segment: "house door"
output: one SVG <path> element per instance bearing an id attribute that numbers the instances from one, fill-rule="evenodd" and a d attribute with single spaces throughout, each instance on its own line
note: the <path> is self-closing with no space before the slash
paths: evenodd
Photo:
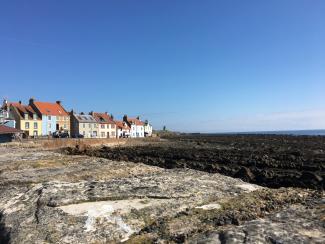
<path id="1" fill-rule="evenodd" d="M 107 132 L 107 138 L 109 138 L 109 132 Z"/>
<path id="2" fill-rule="evenodd" d="M 59 124 L 56 124 L 56 130 L 59 131 Z"/>

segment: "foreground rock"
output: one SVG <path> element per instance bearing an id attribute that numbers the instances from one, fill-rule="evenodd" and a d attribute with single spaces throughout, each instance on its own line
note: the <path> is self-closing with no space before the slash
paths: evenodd
<path id="1" fill-rule="evenodd" d="M 0 243 L 117 243 L 121 242 L 136 243 L 171 243 L 175 242 L 204 243 L 232 242 L 253 243 L 258 240 L 264 243 L 275 242 L 282 243 L 291 240 L 298 243 L 324 242 L 324 192 L 291 188 L 269 189 L 226 176 L 188 169 L 167 169 L 136 163 L 110 160 L 96 157 L 63 155 L 56 152 L 33 149 L 0 149 Z"/>

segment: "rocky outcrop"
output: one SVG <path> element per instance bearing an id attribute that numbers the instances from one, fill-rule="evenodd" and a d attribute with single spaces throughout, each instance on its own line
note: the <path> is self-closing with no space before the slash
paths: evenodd
<path id="1" fill-rule="evenodd" d="M 298 187 L 318 189 L 324 190 L 325 174 L 325 141 L 324 137 L 271 136 L 234 135 L 233 136 L 187 137 L 177 137 L 164 142 L 160 144 L 129 147 L 117 147 L 113 148 L 109 147 L 93 148 L 65 148 L 64 152 L 70 154 L 95 156 L 120 161 L 127 161 L 143 163 L 164 168 L 188 168 L 213 173 L 220 173 L 229 176 L 243 179 L 248 182 L 274 188 L 283 187 Z"/>
<path id="2" fill-rule="evenodd" d="M 324 242 L 324 192 L 307 189 L 291 188 L 270 189 L 219 174 L 184 168 L 167 169 L 150 165 L 83 155 L 69 155 L 37 149 L 0 148 L 0 243 L 118 243 L 122 242 L 137 243 L 251 243 L 259 241 L 263 243 L 279 243 L 292 242 L 303 243 Z M 256 177 L 248 170 L 241 172 L 248 177 Z"/>

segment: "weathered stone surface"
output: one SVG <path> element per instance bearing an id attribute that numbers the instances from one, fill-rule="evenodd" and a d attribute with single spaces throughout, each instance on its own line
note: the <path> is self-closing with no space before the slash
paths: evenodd
<path id="1" fill-rule="evenodd" d="M 222 175 L 182 168 L 174 169 L 165 169 L 140 163 L 117 161 L 96 157 L 66 155 L 52 151 L 41 150 L 37 148 L 0 148 L 0 243 L 117 243 L 121 242 L 136 243 L 173 243 L 177 242 L 200 243 L 256 243 L 260 241 L 264 243 L 307 243 L 324 241 L 324 192 L 290 188 L 270 189 L 245 182 L 241 180 Z"/>
<path id="2" fill-rule="evenodd" d="M 192 237 L 187 242 L 193 244 L 200 243 L 270 243 L 324 243 L 325 239 L 324 226 L 324 219 L 320 218 L 325 215 L 324 205 L 322 210 L 321 207 L 323 203 L 319 202 L 316 208 L 307 208 L 303 205 L 293 205 L 275 213 L 271 214 L 264 218 L 250 221 L 238 226 L 230 226 L 218 231 L 211 231 Z"/>

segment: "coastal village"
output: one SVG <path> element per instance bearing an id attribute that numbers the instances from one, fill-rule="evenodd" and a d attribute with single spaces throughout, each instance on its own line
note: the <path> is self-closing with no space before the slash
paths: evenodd
<path id="1" fill-rule="evenodd" d="M 133 118 L 124 115 L 121 120 L 116 120 L 112 115 L 107 112 L 96 112 L 92 111 L 88 113 L 78 113 L 73 110 L 67 111 L 64 107 L 61 101 L 51 102 L 45 102 L 30 98 L 28 104 L 24 104 L 20 101 L 16 102 L 9 102 L 5 98 L 0 108 L 0 142 L 8 142 L 14 139 L 31 138 L 121 138 L 136 138 L 151 137 L 153 128 L 148 120 L 142 121 L 139 117 Z"/>

